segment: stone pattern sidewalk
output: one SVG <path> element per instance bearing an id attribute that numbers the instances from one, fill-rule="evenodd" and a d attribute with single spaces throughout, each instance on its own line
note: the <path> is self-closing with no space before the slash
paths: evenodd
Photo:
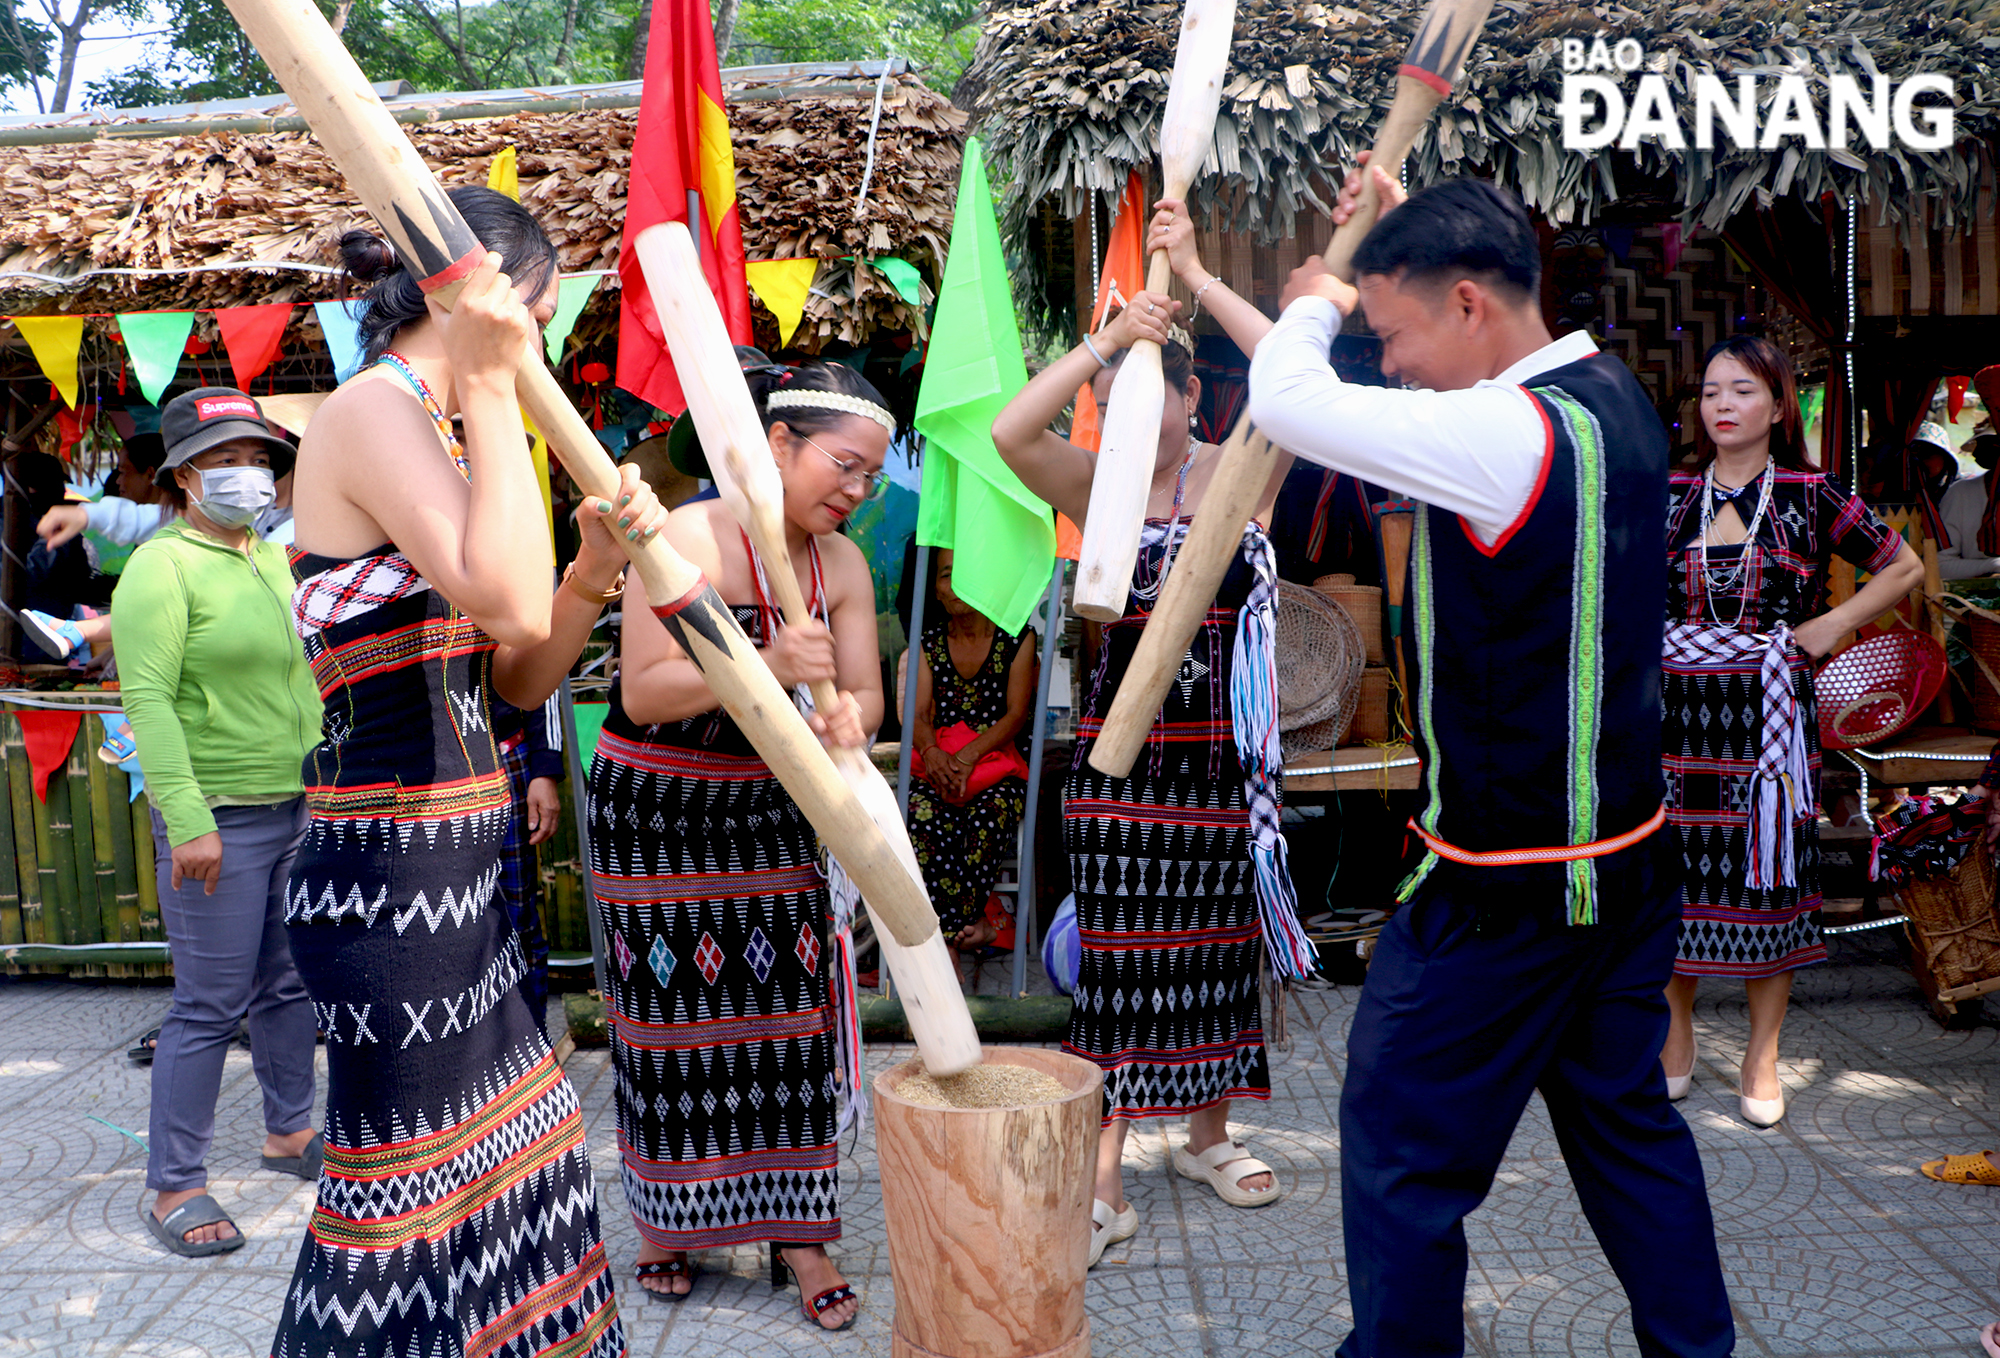
<path id="1" fill-rule="evenodd" d="M 1740 987 L 1704 985 L 1698 1015 L 1702 1053 L 1694 1095 L 1682 1106 L 1702 1146 L 1744 1355 L 1916 1358 L 1977 1353 L 1976 1328 L 2000 1314 L 2000 1191 L 1939 1186 L 1916 1173 L 1919 1159 L 1999 1145 L 2000 1028 L 1945 1033 L 1933 1022 L 1885 937 L 1877 933 L 1835 941 L 1833 964 L 1801 974 L 1784 1045 L 1793 1112 L 1777 1130 L 1756 1131 L 1736 1118 L 1733 1070 L 1747 1032 Z M 232 1051 L 222 1096 L 210 1186 L 251 1238 L 246 1248 L 215 1260 L 183 1262 L 164 1255 L 139 1224 L 145 1157 L 132 1136 L 146 1128 L 149 1072 L 127 1063 L 122 1050 L 165 1011 L 166 991 L 32 980 L 0 982 L 0 1355 L 264 1358 L 312 1199 L 310 1187 L 259 1169 L 259 1101 L 247 1051 Z M 1348 987 L 1310 996 L 1292 1010 L 1292 1050 L 1273 1056 L 1276 1098 L 1242 1110 L 1241 1131 L 1290 1189 L 1283 1201 L 1257 1212 L 1236 1212 L 1166 1168 L 1168 1123 L 1144 1124 L 1131 1140 L 1126 1173 L 1142 1229 L 1092 1273 L 1088 1292 L 1097 1356 L 1330 1355 L 1349 1327 L 1341 1256 L 1336 1115 L 1345 1035 L 1357 991 Z M 1473 1259 L 1465 1305 L 1469 1352 L 1481 1355 L 1636 1354 L 1621 1294 L 1579 1211 L 1539 1102 L 1524 1121 L 1488 1202 L 1467 1222 Z M 865 1132 L 842 1163 L 847 1232 L 835 1255 L 864 1296 L 860 1323 L 845 1335 L 818 1335 L 798 1317 L 796 1291 L 772 1293 L 757 1251 L 707 1255 L 695 1296 L 681 1307 L 647 1303 L 634 1285 L 618 1284 L 634 1355 L 785 1354 L 886 1355 L 893 1303 L 872 1145 Z M 638 1244 L 618 1188 L 607 1055 L 583 1051 L 567 1064 L 584 1103 L 607 1237 L 622 1281 Z M 908 1054 L 871 1046 L 872 1070 Z"/>

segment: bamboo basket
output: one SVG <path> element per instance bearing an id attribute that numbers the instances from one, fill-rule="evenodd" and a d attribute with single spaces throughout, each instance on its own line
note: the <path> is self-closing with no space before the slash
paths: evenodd
<path id="1" fill-rule="evenodd" d="M 1958 1002 L 1973 995 L 1954 992 L 1978 991 L 1981 983 L 2000 979 L 2000 920 L 1995 917 L 1995 871 L 1992 854 L 1982 845 L 1976 845 L 1949 875 L 1931 879 L 1912 879 L 1896 891 L 1896 899 L 1907 917 L 1906 927 L 1912 946 L 1912 970 L 1940 1022 L 1949 1022 L 1955 1015 Z"/>
<path id="2" fill-rule="evenodd" d="M 1329 575 L 1320 577 L 1313 582 L 1312 588 L 1337 602 L 1349 615 L 1362 636 L 1366 650 L 1365 665 L 1382 667 L 1386 662 L 1386 636 L 1383 623 L 1383 590 L 1378 587 L 1356 585 L 1352 575 Z"/>
<path id="3" fill-rule="evenodd" d="M 1393 689 L 1390 670 L 1383 666 L 1373 665 L 1363 671 L 1355 714 L 1346 736 L 1340 743 L 1344 746 L 1387 743 L 1392 735 Z"/>

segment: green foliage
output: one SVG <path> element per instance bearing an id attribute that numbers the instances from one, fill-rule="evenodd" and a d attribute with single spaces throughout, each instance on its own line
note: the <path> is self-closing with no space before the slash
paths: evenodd
<path id="1" fill-rule="evenodd" d="M 876 59 L 892 55 L 908 58 L 928 85 L 949 94 L 969 62 L 978 36 L 981 9 L 976 0 L 772 0 L 743 0 L 732 45 L 725 59 L 729 65 Z"/>
<path id="2" fill-rule="evenodd" d="M 371 80 L 403 79 L 422 92 L 623 80 L 644 11 L 642 0 L 347 0 L 315 0 L 331 20 L 345 10 L 342 38 Z M 970 61 L 982 13 L 979 0 L 742 0 L 727 65 L 865 59 L 896 55 L 909 59 L 930 86 L 949 92 Z M 275 83 L 220 0 L 156 0 L 154 12 L 165 20 L 143 63 L 88 85 L 86 103 L 116 107 L 246 97 L 277 92 Z M 50 38 L 46 28 L 13 19 L 15 0 L 0 0 L 0 84 L 6 84 L 15 65 L 47 64 Z M 24 34 L 19 53 L 7 48 L 11 22 Z"/>
<path id="3" fill-rule="evenodd" d="M 0 88 L 11 87 L 48 73 L 49 58 L 56 35 L 48 27 L 22 15 L 17 0 L 0 0 Z"/>
<path id="4" fill-rule="evenodd" d="M 419 90 L 490 89 L 545 84 L 584 83 L 620 79 L 638 0 L 490 0 L 486 4 L 443 0 L 315 0 L 331 20 L 347 9 L 341 36 L 363 71 L 376 81 L 403 79 Z M 220 0 L 161 0 L 167 30 L 154 44 L 144 64 L 90 85 L 89 102 L 127 107 L 148 103 L 245 97 L 276 92 L 276 84 Z"/>

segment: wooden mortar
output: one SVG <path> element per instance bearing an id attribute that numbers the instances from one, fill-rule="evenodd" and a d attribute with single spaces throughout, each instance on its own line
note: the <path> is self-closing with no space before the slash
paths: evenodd
<path id="1" fill-rule="evenodd" d="M 893 1093 L 902 1081 L 924 1070 L 917 1059 L 902 1063 L 875 1078 L 876 1141 L 895 1297 L 891 1358 L 1089 1358 L 1090 1336 L 1084 1301 L 1098 1132 L 1102 1109 L 1102 1074 L 1093 1063 L 1048 1048 L 987 1047 L 985 1064 L 1022 1066 L 1050 1074 L 1071 1092 L 1059 1101 L 1026 1106 L 956 1109 L 917 1105 Z"/>

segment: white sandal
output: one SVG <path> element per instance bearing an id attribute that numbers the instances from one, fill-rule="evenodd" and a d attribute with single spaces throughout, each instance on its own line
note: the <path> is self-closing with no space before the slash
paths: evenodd
<path id="1" fill-rule="evenodd" d="M 1136 1234 L 1138 1227 L 1138 1213 L 1129 1203 L 1124 1213 L 1114 1211 L 1109 1204 L 1100 1199 L 1094 1199 L 1092 1209 L 1092 1231 L 1087 1268 L 1096 1266 L 1108 1246 L 1129 1239 Z"/>
<path id="2" fill-rule="evenodd" d="M 1185 1144 L 1175 1147 L 1172 1157 L 1174 1169 L 1185 1178 L 1209 1184 L 1226 1204 L 1237 1207 L 1259 1207 L 1276 1200 L 1283 1193 L 1270 1166 L 1250 1155 L 1243 1143 L 1234 1139 L 1217 1143 L 1198 1155 L 1190 1152 Z M 1241 1181 L 1259 1174 L 1271 1174 L 1272 1184 L 1263 1190 L 1247 1190 L 1240 1187 Z"/>

